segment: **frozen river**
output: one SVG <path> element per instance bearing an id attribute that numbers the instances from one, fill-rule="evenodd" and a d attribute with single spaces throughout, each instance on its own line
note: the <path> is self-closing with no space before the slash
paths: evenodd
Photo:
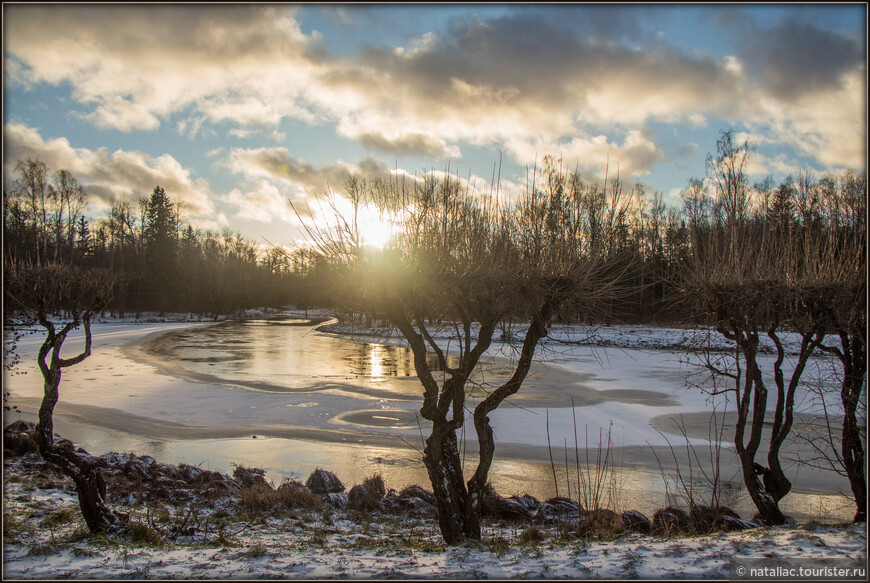
<path id="1" fill-rule="evenodd" d="M 92 452 L 133 451 L 173 463 L 183 462 L 230 472 L 234 463 L 265 468 L 276 482 L 285 476 L 306 477 L 316 466 L 331 469 L 349 486 L 379 471 L 389 487 L 400 488 L 414 482 L 429 487 L 419 451 L 428 425 L 418 415 L 422 391 L 408 350 L 384 339 L 360 342 L 316 330 L 320 321 L 299 318 L 206 324 L 95 324 L 94 354 L 81 364 L 64 371 L 55 429 Z M 683 453 L 687 445 L 674 420 L 682 418 L 701 460 L 709 459 L 707 428 L 711 406 L 705 393 L 685 386 L 686 369 L 680 354 L 662 350 L 574 347 L 557 352 L 547 346 L 520 392 L 491 414 L 496 440 L 496 459 L 489 477 L 502 495 L 527 492 L 544 499 L 557 493 L 577 497 L 576 462 L 595 461 L 601 436 L 611 435 L 613 449 L 608 463 L 616 470 L 615 506 L 650 512 L 666 503 L 659 461 L 671 473 L 675 467 L 669 443 Z M 782 502 L 786 512 L 800 518 L 851 518 L 853 507 L 836 492 L 848 492 L 848 484 L 837 476 L 801 468 L 794 479 L 795 491 Z M 4 383 L 26 418 L 34 418 L 43 391 L 35 357 L 41 338 L 33 335 L 20 342 L 23 375 L 7 375 Z M 510 374 L 510 355 L 497 345 L 492 349 L 469 397 L 469 406 Z M 739 486 L 740 476 L 729 445 L 723 455 L 723 476 Z M 476 459 L 476 442 L 470 425 L 461 445 L 469 467 Z M 752 505 L 737 486 L 729 503 L 751 518 Z M 64 354 L 72 354 L 82 342 L 80 332 L 71 336 Z M 689 469 L 682 453 L 682 471 Z"/>

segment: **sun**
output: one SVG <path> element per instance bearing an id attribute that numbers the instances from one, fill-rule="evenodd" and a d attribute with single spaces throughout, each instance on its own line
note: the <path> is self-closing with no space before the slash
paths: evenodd
<path id="1" fill-rule="evenodd" d="M 328 225 L 327 229 L 336 229 L 356 245 L 377 250 L 382 250 L 400 233 L 403 213 L 379 209 L 374 204 L 366 203 L 355 205 L 345 197 L 339 196 L 334 196 L 326 201 L 333 214 L 330 220 L 329 214 L 323 211 L 321 206 L 322 218 L 314 221 L 322 221 Z"/>
<path id="2" fill-rule="evenodd" d="M 362 245 L 378 249 L 383 249 L 391 240 L 395 232 L 395 225 L 388 216 L 374 208 L 368 206 L 364 206 L 358 209 L 357 220 L 357 225 L 360 241 Z"/>

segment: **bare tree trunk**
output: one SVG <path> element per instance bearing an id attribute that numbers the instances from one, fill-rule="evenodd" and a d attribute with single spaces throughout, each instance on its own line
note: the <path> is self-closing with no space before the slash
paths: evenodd
<path id="1" fill-rule="evenodd" d="M 36 437 L 41 456 L 47 461 L 54 464 L 75 483 L 81 511 L 89 530 L 93 532 L 116 529 L 121 525 L 121 517 L 113 512 L 106 503 L 106 486 L 99 469 L 92 461 L 70 449 L 54 445 L 53 412 L 59 398 L 59 387 L 62 369 L 81 362 L 90 355 L 91 347 L 90 314 L 86 314 L 82 322 L 85 330 L 85 347 L 82 353 L 72 359 L 63 359 L 59 356 L 62 345 L 67 335 L 78 323 L 78 318 L 67 324 L 58 332 L 47 318 L 45 313 L 39 313 L 39 322 L 47 331 L 47 336 L 39 351 L 38 363 L 44 379 L 44 396 L 39 410 Z M 50 363 L 45 364 L 49 353 L 51 353 Z"/>
<path id="2" fill-rule="evenodd" d="M 844 409 L 841 450 L 845 468 L 857 507 L 854 522 L 866 521 L 867 488 L 865 470 L 865 456 L 857 420 L 857 409 L 864 384 L 864 377 L 866 373 L 866 345 L 859 333 L 851 336 L 842 332 L 841 337 L 842 351 L 836 352 L 844 367 L 844 376 L 841 389 L 841 399 Z"/>
<path id="3" fill-rule="evenodd" d="M 786 486 L 778 480 L 777 469 L 783 479 L 777 457 L 774 458 L 777 470 L 767 469 L 754 461 L 761 442 L 766 414 L 768 392 L 763 380 L 756 358 L 759 341 L 757 332 L 736 331 L 734 335 L 746 364 L 746 377 L 738 405 L 738 416 L 735 434 L 735 447 L 739 457 L 747 490 L 758 511 L 759 518 L 766 524 L 783 524 L 786 520 L 778 506 L 777 492 Z M 747 422 L 749 422 L 749 442 L 744 441 Z M 752 418 L 749 418 L 750 399 L 752 403 Z"/>
<path id="4" fill-rule="evenodd" d="M 774 325 L 768 332 L 768 337 L 773 341 L 777 351 L 777 358 L 774 365 L 774 376 L 777 389 L 777 400 L 768 454 L 769 473 L 765 474 L 768 481 L 767 488 L 778 503 L 791 490 L 791 483 L 785 475 L 780 462 L 780 451 L 793 426 L 794 401 L 796 392 L 808 360 L 824 338 L 824 333 L 803 332 L 801 346 L 787 387 L 782 367 L 785 357 L 785 350 Z"/>
<path id="5" fill-rule="evenodd" d="M 857 507 L 853 522 L 866 522 L 867 490 L 865 468 L 864 451 L 856 417 L 857 404 L 863 382 L 863 377 L 850 376 L 843 383 L 843 392 L 842 396 L 845 410 L 842 433 L 842 455 L 845 467 Z"/>
<path id="6" fill-rule="evenodd" d="M 508 381 L 494 391 L 475 408 L 473 419 L 478 438 L 479 448 L 479 460 L 477 469 L 468 483 L 468 493 L 466 513 L 469 536 L 480 540 L 480 531 L 481 509 L 488 473 L 493 460 L 495 449 L 495 442 L 488 415 L 498 407 L 504 399 L 517 392 L 528 374 L 537 344 L 547 333 L 547 324 L 552 316 L 556 302 L 555 298 L 549 298 L 531 321 L 514 373 Z"/>
<path id="7" fill-rule="evenodd" d="M 424 463 L 428 472 L 437 503 L 440 530 L 445 541 L 449 545 L 460 544 L 468 537 L 466 515 L 467 498 L 468 494 L 464 482 L 461 461 L 456 441 L 455 431 L 449 422 L 447 424 L 439 423 L 427 440 L 424 452 Z"/>

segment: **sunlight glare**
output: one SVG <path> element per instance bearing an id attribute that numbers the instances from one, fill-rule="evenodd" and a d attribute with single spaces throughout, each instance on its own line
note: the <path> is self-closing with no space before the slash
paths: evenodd
<path id="1" fill-rule="evenodd" d="M 347 199 L 341 196 L 333 196 L 327 203 L 332 212 L 332 218 L 328 218 L 330 214 L 320 209 L 320 218 L 315 218 L 314 223 L 331 223 L 330 227 L 343 232 L 345 236 L 352 235 L 347 230 L 355 231 L 355 238 L 362 246 L 380 250 L 385 248 L 395 236 L 401 232 L 403 214 L 390 211 L 383 211 L 368 203 L 360 204 L 354 212 L 354 205 Z"/>
<path id="2" fill-rule="evenodd" d="M 388 243 L 393 236 L 394 226 L 387 216 L 383 215 L 375 208 L 365 206 L 359 209 L 357 224 L 362 244 L 371 247 L 378 249 L 383 249 Z"/>

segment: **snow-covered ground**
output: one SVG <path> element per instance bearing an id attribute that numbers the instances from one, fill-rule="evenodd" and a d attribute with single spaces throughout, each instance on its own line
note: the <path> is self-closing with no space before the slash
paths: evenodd
<path id="1" fill-rule="evenodd" d="M 539 528 L 540 540 L 524 537 L 522 525 L 484 523 L 483 540 L 448 548 L 443 543 L 433 520 L 331 510 L 297 511 L 281 516 L 262 516 L 242 520 L 232 515 L 209 531 L 172 540 L 149 539 L 143 534 L 137 542 L 127 535 L 88 535 L 79 516 L 76 499 L 69 488 L 37 487 L 25 479 L 5 483 L 3 579 L 117 579 L 122 578 L 183 579 L 277 578 L 284 579 L 342 578 L 365 579 L 594 578 L 611 579 L 739 579 L 737 566 L 774 567 L 784 564 L 805 568 L 860 567 L 867 562 L 866 525 L 837 526 L 812 524 L 803 527 L 758 528 L 740 532 L 681 537 L 628 534 L 609 540 L 585 540 L 562 535 L 557 528 Z M 137 520 L 146 521 L 141 508 Z"/>

